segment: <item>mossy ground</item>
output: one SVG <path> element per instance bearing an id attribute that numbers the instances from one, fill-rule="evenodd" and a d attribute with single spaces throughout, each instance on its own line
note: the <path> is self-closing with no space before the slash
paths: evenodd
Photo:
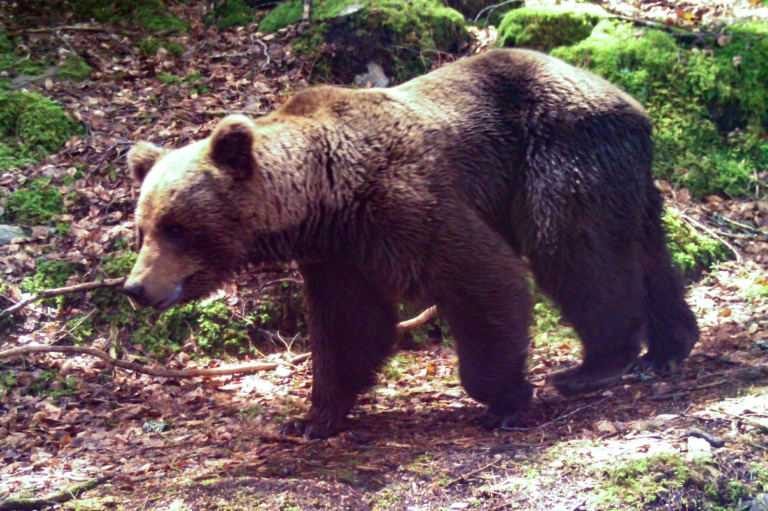
<path id="1" fill-rule="evenodd" d="M 656 153 L 654 170 L 657 176 L 689 188 L 696 197 L 716 193 L 738 196 L 754 193 L 760 185 L 756 175 L 768 169 L 768 91 L 764 84 L 768 82 L 768 40 L 764 37 L 768 24 L 758 23 L 731 26 L 725 30 L 724 46 L 713 45 L 706 49 L 682 47 L 671 33 L 638 27 L 613 20 L 604 20 L 597 25 L 589 37 L 574 46 L 556 48 L 552 54 L 577 65 L 586 67 L 626 90 L 645 105 L 655 124 Z"/>
<path id="2" fill-rule="evenodd" d="M 377 62 L 395 82 L 401 82 L 428 71 L 439 52 L 457 52 L 467 38 L 464 18 L 460 13 L 444 6 L 439 0 L 415 0 L 407 2 L 402 0 L 327 0 L 314 6 L 312 16 L 316 24 L 297 39 L 293 45 L 297 54 L 315 63 L 314 74 L 316 80 L 351 83 L 354 75 L 365 72 L 369 62 Z M 259 25 L 260 31 L 271 32 L 301 19 L 302 6 L 299 0 L 277 6 Z"/>
<path id="3" fill-rule="evenodd" d="M 277 289 L 270 288 L 271 293 L 265 293 L 243 313 L 232 307 L 222 298 L 176 306 L 161 314 L 149 309 L 135 310 L 119 288 L 104 288 L 93 291 L 89 304 L 97 312 L 90 314 L 74 314 L 66 321 L 72 337 L 79 342 L 88 343 L 96 331 L 108 331 L 115 341 L 132 343 L 143 346 L 147 353 L 160 360 L 184 349 L 201 356 L 235 356 L 254 355 L 258 353 L 257 344 L 265 342 L 264 331 L 278 331 L 288 341 L 305 327 L 302 293 L 294 282 L 282 282 Z M 102 258 L 99 268 L 104 277 L 113 278 L 128 275 L 136 260 L 136 254 L 119 248 L 126 244 L 120 242 L 112 252 Z M 31 281 L 60 285 L 62 278 L 59 273 L 56 282 L 51 281 L 51 271 L 64 272 L 65 268 L 45 266 L 40 266 Z M 30 292 L 38 290 L 39 286 L 28 286 Z M 119 332 L 129 332 L 128 337 L 122 338 Z"/>
<path id="4" fill-rule="evenodd" d="M 23 26 L 35 24 L 40 19 L 50 20 L 67 17 L 71 20 L 88 22 L 93 20 L 103 23 L 123 23 L 128 26 L 137 27 L 153 31 L 183 31 L 189 27 L 185 22 L 171 14 L 163 0 L 28 0 L 16 4 L 12 10 L 15 15 L 16 21 Z"/>
<path id="5" fill-rule="evenodd" d="M 0 90 L 0 171 L 29 162 L 36 161 L 51 153 L 60 149 L 64 142 L 81 131 L 70 118 L 59 104 L 39 94 L 22 91 L 7 92 Z"/>
<path id="6" fill-rule="evenodd" d="M 678 454 L 660 454 L 614 465 L 606 470 L 594 500 L 599 509 L 610 511 L 615 510 L 638 511 L 655 507 L 662 509 L 695 509 L 705 511 L 725 511 L 742 508 L 744 499 L 768 488 L 768 470 L 764 467 L 754 466 L 751 486 L 734 480 L 723 474 L 724 470 L 713 460 L 687 460 Z"/>
<path id="7" fill-rule="evenodd" d="M 221 29 L 245 25 L 250 23 L 257 22 L 264 17 L 263 11 L 259 11 L 252 7 L 244 0 L 222 0 L 216 3 L 210 15 L 206 17 L 206 23 L 211 24 L 215 23 Z"/>

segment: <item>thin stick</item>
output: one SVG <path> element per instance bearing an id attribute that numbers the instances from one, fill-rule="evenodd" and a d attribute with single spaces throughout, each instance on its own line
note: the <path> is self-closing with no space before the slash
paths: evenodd
<path id="1" fill-rule="evenodd" d="M 713 230 L 708 227 L 697 220 L 687 215 L 681 211 L 677 211 L 680 217 L 695 229 L 697 227 L 713 237 L 728 248 L 735 256 L 738 262 L 742 262 L 742 258 L 739 252 L 727 241 L 720 236 Z"/>
<path id="2" fill-rule="evenodd" d="M 6 309 L 0 313 L 0 319 L 3 319 L 31 304 L 37 301 L 44 299 L 71 293 L 87 291 L 108 287 L 115 287 L 124 284 L 126 277 L 85 283 L 59 288 L 48 289 L 41 291 L 38 295 L 25 299 Z"/>
<path id="3" fill-rule="evenodd" d="M 29 29 L 22 31 L 25 33 L 55 33 L 61 31 L 74 31 L 97 32 L 109 32 L 108 28 L 101 27 L 87 26 L 71 25 L 67 26 L 44 28 Z"/>
<path id="4" fill-rule="evenodd" d="M 416 317 L 399 323 L 397 326 L 397 332 L 403 332 L 421 326 L 437 315 L 437 306 L 431 306 Z"/>
<path id="5" fill-rule="evenodd" d="M 136 372 L 153 376 L 176 378 L 187 378 L 203 376 L 215 376 L 239 374 L 248 374 L 276 369 L 279 365 L 275 363 L 249 364 L 223 368 L 195 369 L 182 370 L 156 369 L 130 362 L 115 359 L 102 350 L 93 347 L 32 345 L 15 348 L 0 352 L 0 359 L 32 353 L 74 353 L 91 355 L 101 359 L 115 366 Z"/>
<path id="6" fill-rule="evenodd" d="M 554 419 L 537 426 L 531 427 L 505 427 L 503 426 L 499 428 L 504 431 L 525 431 L 543 428 L 547 426 L 562 420 L 577 413 L 581 411 L 598 405 L 602 403 L 608 399 L 607 397 L 597 401 L 577 408 L 568 413 L 562 415 Z"/>

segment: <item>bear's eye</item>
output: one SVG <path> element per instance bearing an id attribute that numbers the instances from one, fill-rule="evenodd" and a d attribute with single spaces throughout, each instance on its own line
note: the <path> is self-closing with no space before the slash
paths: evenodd
<path id="1" fill-rule="evenodd" d="M 179 224 L 172 224 L 165 226 L 162 230 L 162 234 L 170 241 L 175 242 L 179 242 L 183 239 L 185 231 L 184 227 Z"/>

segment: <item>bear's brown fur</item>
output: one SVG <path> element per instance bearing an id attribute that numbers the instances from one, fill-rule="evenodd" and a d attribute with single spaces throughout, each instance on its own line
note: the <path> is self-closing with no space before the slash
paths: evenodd
<path id="1" fill-rule="evenodd" d="M 558 303 L 584 343 L 584 364 L 553 379 L 563 394 L 593 390 L 619 377 L 636 359 L 644 341 L 649 348 L 644 360 L 661 369 L 686 357 L 698 338 L 697 322 L 683 299 L 683 289 L 668 253 L 660 221 L 662 201 L 651 177 L 651 124 L 639 103 L 604 80 L 545 55 L 525 50 L 501 50 L 462 60 L 393 89 L 348 90 L 323 86 L 295 95 L 281 110 L 255 121 L 236 115 L 223 120 L 210 138 L 170 152 L 142 142 L 128 154 L 134 179 L 142 183 L 136 218 L 142 248 L 125 290 L 137 303 L 161 309 L 208 294 L 246 262 L 297 261 L 306 283 L 314 377 L 311 412 L 288 426 L 312 438 L 338 433 L 357 396 L 374 382 L 374 375 L 395 341 L 395 300 L 414 299 L 436 304 L 456 337 L 462 384 L 473 398 L 488 405 L 487 425 L 512 424 L 528 410 L 533 390 L 524 377 L 531 304 L 522 258 L 527 257 L 539 287 Z"/>

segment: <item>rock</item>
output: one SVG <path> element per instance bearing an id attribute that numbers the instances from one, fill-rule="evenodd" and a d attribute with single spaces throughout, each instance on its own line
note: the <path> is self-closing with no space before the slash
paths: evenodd
<path id="1" fill-rule="evenodd" d="M 375 63 L 371 62 L 367 65 L 368 73 L 359 74 L 354 77 L 354 84 L 359 87 L 369 86 L 376 87 L 385 87 L 389 84 L 390 80 L 386 75 L 382 67 Z"/>
<path id="2" fill-rule="evenodd" d="M 21 227 L 8 225 L 0 225 L 0 246 L 10 245 L 14 239 L 18 238 L 29 239 L 25 234 L 23 229 Z"/>
<path id="3" fill-rule="evenodd" d="M 686 458 L 689 462 L 698 459 L 711 457 L 712 453 L 712 447 L 706 440 L 696 437 L 688 437 L 688 452 Z"/>
<path id="4" fill-rule="evenodd" d="M 768 511 L 768 493 L 762 493 L 755 496 L 753 500 L 745 502 L 746 506 L 747 504 L 746 511 Z"/>

